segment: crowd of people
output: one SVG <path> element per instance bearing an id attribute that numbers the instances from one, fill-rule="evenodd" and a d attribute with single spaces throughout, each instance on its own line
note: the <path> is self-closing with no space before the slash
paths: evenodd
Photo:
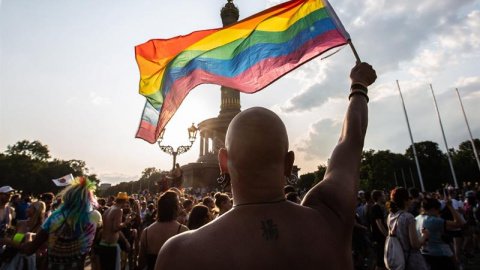
<path id="1" fill-rule="evenodd" d="M 356 269 L 387 269 L 385 263 L 385 241 L 388 235 L 393 233 L 400 240 L 408 269 L 429 270 L 451 270 L 462 269 L 469 264 L 471 257 L 480 252 L 480 184 L 465 183 L 462 189 L 456 189 L 451 186 L 432 192 L 421 192 L 413 187 L 406 189 L 402 187 L 397 188 L 388 193 L 382 190 L 375 190 L 371 192 L 358 191 L 358 207 L 355 215 L 356 223 L 354 229 L 352 247 Z"/>
<path id="2" fill-rule="evenodd" d="M 376 79 L 376 72 L 368 63 L 358 63 L 350 72 L 351 87 L 348 97 L 349 103 L 339 141 L 332 153 L 324 179 L 305 194 L 298 194 L 294 188 L 285 185 L 295 178 L 292 173 L 295 156 L 289 149 L 288 137 L 284 123 L 273 111 L 258 107 L 248 109 L 238 114 L 229 125 L 225 141 L 225 148 L 220 149 L 218 156 L 222 186 L 230 183 L 232 193 L 210 192 L 202 190 L 182 192 L 181 172 L 173 175 L 174 183 L 172 187 L 163 185 L 157 194 L 141 193 L 128 195 L 125 191 L 109 198 L 95 198 L 94 193 L 95 185 L 86 177 L 78 177 L 57 196 L 48 192 L 33 200 L 27 195 L 18 196 L 11 186 L 0 187 L 0 251 L 1 269 L 84 269 L 87 257 L 93 269 L 178 269 L 287 269 L 363 269 L 369 250 L 376 251 L 375 268 L 383 269 L 384 245 L 386 236 L 394 231 L 400 240 L 409 269 L 438 269 L 437 265 L 456 267 L 461 266 L 463 254 L 471 254 L 478 246 L 478 223 L 475 214 L 478 208 L 477 190 L 466 192 L 467 201 L 464 206 L 454 190 L 448 189 L 448 197 L 439 193 L 416 194 L 399 187 L 391 193 L 385 209 L 386 195 L 384 191 L 359 192 L 359 169 L 368 120 L 368 88 Z M 450 235 L 452 240 L 443 239 L 443 235 Z"/>

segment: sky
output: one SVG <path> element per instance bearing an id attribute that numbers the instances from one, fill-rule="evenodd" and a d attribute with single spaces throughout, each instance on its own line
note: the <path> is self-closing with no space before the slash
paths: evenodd
<path id="1" fill-rule="evenodd" d="M 221 27 L 220 10 L 227 0 L 192 1 L 114 0 L 97 1 L 93 0 L 0 0 L 0 153 L 21 140 L 39 141 L 48 147 L 53 158 L 64 160 L 77 159 L 85 161 L 90 173 L 95 173 L 102 182 L 114 184 L 138 179 L 146 167 L 170 170 L 173 157 L 160 151 L 159 146 L 135 138 L 145 100 L 138 92 L 139 74 L 134 53 L 135 46 L 156 38 L 169 38 L 199 30 Z M 480 0 L 441 1 L 331 0 L 331 4 L 349 33 L 362 61 L 370 63 L 377 70 L 378 79 L 369 89 L 369 124 L 364 149 L 385 150 L 403 154 L 411 143 L 397 84 L 398 80 L 404 99 L 414 141 L 435 141 L 445 153 L 445 147 L 430 88 L 430 83 L 435 93 L 448 147 L 457 148 L 460 143 L 470 139 L 455 88 L 459 91 L 473 137 L 480 138 Z M 326 164 L 339 136 L 348 101 L 350 69 L 355 65 L 355 57 L 348 46 L 326 59 L 316 58 L 256 94 L 241 94 L 242 109 L 258 106 L 269 108 L 278 114 L 285 123 L 289 137 L 290 149 L 296 153 L 296 164 L 302 174 L 315 171 L 318 165 Z M 167 126 L 163 144 L 175 147 L 189 144 L 187 130 L 190 125 L 217 116 L 220 110 L 220 87 L 216 85 L 202 85 L 192 90 Z M 284 1 L 236 0 L 242 19 Z M 180 164 L 195 162 L 199 154 L 199 140 L 190 151 L 176 157 Z"/>

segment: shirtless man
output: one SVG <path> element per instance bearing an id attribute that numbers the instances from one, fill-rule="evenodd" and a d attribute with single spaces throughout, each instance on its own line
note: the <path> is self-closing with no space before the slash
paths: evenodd
<path id="1" fill-rule="evenodd" d="M 288 151 L 288 139 L 286 129 L 280 118 L 272 112 L 263 108 L 253 108 L 243 111 L 234 118 L 229 126 L 226 138 L 226 148 L 219 151 L 219 160 L 222 173 L 230 173 L 234 203 L 233 208 L 215 221 L 197 230 L 186 232 L 170 239 L 160 250 L 156 263 L 156 270 L 183 269 L 253 269 L 353 269 L 351 250 L 351 241 L 359 182 L 358 175 L 368 116 L 367 108 L 366 87 L 375 81 L 376 73 L 368 63 L 360 63 L 353 68 L 350 75 L 353 88 L 340 139 L 332 154 L 324 180 L 311 189 L 300 205 L 285 200 L 284 195 L 285 176 L 291 176 L 295 153 Z"/>
<path id="2" fill-rule="evenodd" d="M 14 217 L 15 211 L 13 207 L 9 206 L 9 202 L 12 194 L 15 190 L 9 186 L 4 186 L 0 188 L 0 238 L 3 238 L 5 233 L 8 228 L 10 228 L 12 220 Z"/>
<path id="3" fill-rule="evenodd" d="M 124 205 L 129 198 L 126 192 L 119 192 L 112 207 L 106 210 L 102 216 L 103 220 L 103 231 L 100 243 L 96 250 L 96 252 L 100 259 L 101 269 L 103 270 L 116 269 L 116 264 L 119 264 L 120 259 L 119 252 L 120 254 L 120 249 L 117 243 L 119 238 L 124 241 L 128 250 L 130 246 L 127 240 L 121 232 L 122 228 L 130 226 L 131 216 L 128 216 L 124 223 L 121 222 L 123 213 L 122 209 Z"/>

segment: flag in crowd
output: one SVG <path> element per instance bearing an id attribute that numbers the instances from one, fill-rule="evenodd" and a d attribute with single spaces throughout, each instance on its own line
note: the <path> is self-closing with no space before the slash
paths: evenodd
<path id="1" fill-rule="evenodd" d="M 180 36 L 169 39 L 155 39 L 135 47 L 136 58 L 140 72 L 140 93 L 146 97 L 147 101 L 136 137 L 154 143 L 163 129 L 191 90 L 198 85 L 206 83 L 222 85 L 247 93 L 257 92 L 294 69 L 329 50 L 346 44 L 350 38 L 334 11 L 326 0 L 293 0 L 273 7 L 227 27 L 194 32 L 185 36 Z"/>
<path id="2" fill-rule="evenodd" d="M 68 174 L 60 178 L 51 180 L 56 184 L 54 185 L 61 186 L 67 186 L 71 185 L 74 178 L 72 174 Z"/>

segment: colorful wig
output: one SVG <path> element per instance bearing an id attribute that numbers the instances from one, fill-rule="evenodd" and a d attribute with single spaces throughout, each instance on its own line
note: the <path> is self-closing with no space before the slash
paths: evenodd
<path id="1" fill-rule="evenodd" d="M 63 203 L 52 215 L 55 214 L 65 215 L 66 220 L 71 221 L 76 231 L 83 231 L 84 225 L 91 222 L 91 217 L 90 213 L 98 204 L 93 193 L 95 191 L 96 187 L 95 183 L 91 181 L 86 177 L 76 177 L 71 185 L 66 188 L 60 193 Z"/>

